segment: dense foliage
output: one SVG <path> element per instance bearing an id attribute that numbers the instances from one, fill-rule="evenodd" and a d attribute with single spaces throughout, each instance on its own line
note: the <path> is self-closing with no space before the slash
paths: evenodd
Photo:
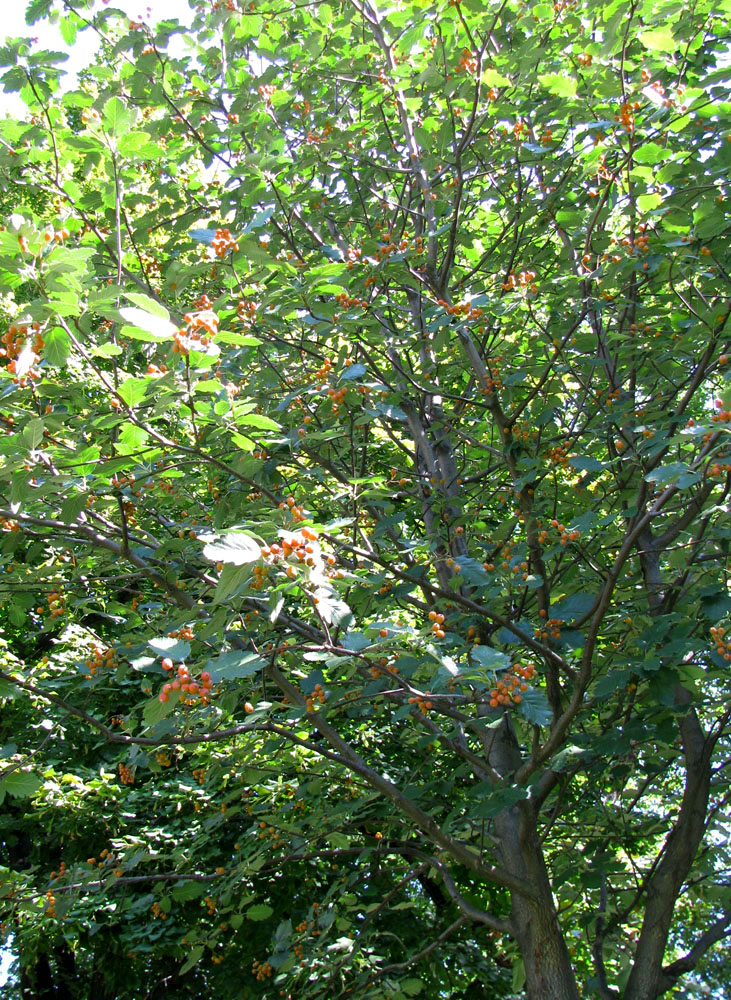
<path id="1" fill-rule="evenodd" d="M 380 7 L 371 0 L 218 0 L 196 6 L 192 28 L 133 20 L 94 0 L 32 0 L 26 20 L 56 16 L 65 42 L 95 32 L 101 51 L 74 89 L 62 86 L 63 55 L 10 39 L 0 52 L 3 86 L 26 101 L 27 117 L 0 122 L 0 451 L 1 737 L 0 902 L 3 935 L 18 957 L 11 995 L 28 998 L 257 997 L 649 999 L 726 989 L 730 977 L 717 946 L 731 930 L 728 799 L 731 603 L 727 577 L 731 524 L 729 207 L 728 0 L 405 0 Z"/>

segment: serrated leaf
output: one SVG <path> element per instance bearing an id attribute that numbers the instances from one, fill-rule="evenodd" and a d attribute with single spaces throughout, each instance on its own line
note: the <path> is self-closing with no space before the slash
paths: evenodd
<path id="1" fill-rule="evenodd" d="M 207 668 L 211 674 L 212 679 L 215 683 L 223 680 L 242 679 L 254 675 L 266 666 L 266 662 L 254 652 L 234 650 L 222 654 L 214 660 L 208 660 Z"/>
<path id="2" fill-rule="evenodd" d="M 247 334 L 238 334 L 227 331 L 219 331 L 216 337 L 217 342 L 227 344 L 234 346 L 256 346 L 262 343 L 261 339 L 255 336 Z"/>
<path id="3" fill-rule="evenodd" d="M 216 233 L 216 229 L 206 228 L 200 228 L 198 229 L 193 229 L 189 231 L 190 237 L 198 242 L 202 242 L 210 245 L 215 237 Z"/>
<path id="4" fill-rule="evenodd" d="M 628 670 L 613 670 L 606 675 L 599 679 L 594 689 L 594 694 L 596 698 L 603 699 L 609 696 L 617 690 L 622 689 L 628 684 L 632 673 Z"/>
<path id="5" fill-rule="evenodd" d="M 232 443 L 245 452 L 252 452 L 256 447 L 256 442 L 252 439 L 244 435 L 236 433 L 231 433 L 231 439 Z"/>
<path id="6" fill-rule="evenodd" d="M 25 12 L 25 24 L 30 27 L 46 15 L 50 10 L 54 0 L 32 0 L 27 6 Z"/>
<path id="7" fill-rule="evenodd" d="M 128 107 L 119 97 L 113 96 L 104 104 L 102 119 L 104 127 L 115 136 L 119 137 L 126 134 L 134 125 L 137 117 L 135 109 Z"/>
<path id="8" fill-rule="evenodd" d="M 508 668 L 511 664 L 511 660 L 505 653 L 487 646 L 478 645 L 471 648 L 470 655 L 473 662 L 486 669 L 495 670 L 503 670 Z"/>
<path id="9" fill-rule="evenodd" d="M 247 582 L 251 574 L 248 566 L 237 566 L 228 564 L 223 566 L 214 595 L 214 603 L 221 603 L 230 595 Z"/>
<path id="10" fill-rule="evenodd" d="M 95 347 L 90 352 L 93 357 L 99 357 L 108 358 L 118 356 L 122 353 L 122 348 L 118 345 L 111 342 Z"/>
<path id="11" fill-rule="evenodd" d="M 604 467 L 604 463 L 599 460 L 589 456 L 573 456 L 568 459 L 571 467 L 579 471 L 601 471 Z"/>
<path id="12" fill-rule="evenodd" d="M 141 331 L 149 335 L 155 340 L 166 340 L 172 338 L 179 328 L 169 320 L 162 316 L 153 314 L 135 306 L 119 308 L 119 312 L 122 317 L 133 329 Z M 123 326 L 122 333 L 124 334 L 127 328 Z"/>
<path id="13" fill-rule="evenodd" d="M 129 378 L 121 384 L 117 390 L 118 394 L 128 406 L 133 407 L 142 401 L 146 394 L 149 383 L 147 379 Z"/>
<path id="14" fill-rule="evenodd" d="M 700 479 L 700 473 L 690 470 L 686 464 L 681 462 L 673 462 L 653 470 L 645 475 L 645 480 L 654 483 L 659 486 L 674 485 L 682 489 L 694 484 Z"/>
<path id="15" fill-rule="evenodd" d="M 554 95 L 562 97 L 576 97 L 577 93 L 577 81 L 566 74 L 543 74 L 538 76 L 538 79 L 544 88 Z"/>
<path id="16" fill-rule="evenodd" d="M 24 427 L 22 433 L 23 443 L 30 449 L 34 449 L 40 444 L 43 439 L 44 431 L 44 424 L 42 418 L 32 418 Z"/>
<path id="17" fill-rule="evenodd" d="M 573 621 L 589 613 L 593 607 L 596 601 L 596 595 L 585 593 L 578 593 L 566 597 L 551 605 L 551 609 L 550 613 L 551 617 L 563 622 L 568 622 Z"/>
<path id="18" fill-rule="evenodd" d="M 219 562 L 239 566 L 256 561 L 261 558 L 261 546 L 251 535 L 241 531 L 230 531 L 217 541 L 211 541 L 204 545 L 203 552 L 204 557 L 213 562 Z"/>
<path id="19" fill-rule="evenodd" d="M 366 367 L 360 363 L 356 363 L 343 370 L 340 375 L 341 380 L 351 380 L 362 377 L 367 371 Z"/>
<path id="20" fill-rule="evenodd" d="M 654 52 L 660 52 L 668 54 L 676 50 L 677 44 L 673 36 L 672 29 L 668 26 L 658 28 L 639 32 L 639 39 L 645 47 Z"/>
<path id="21" fill-rule="evenodd" d="M 511 80 L 494 69 L 488 68 L 482 71 L 482 81 L 485 86 L 490 87 L 506 87 L 511 85 Z"/>
<path id="22" fill-rule="evenodd" d="M 149 640 L 147 644 L 156 654 L 162 657 L 168 657 L 172 660 L 182 662 L 190 656 L 191 650 L 190 642 L 166 636 Z"/>
<path id="23" fill-rule="evenodd" d="M 549 705 L 544 691 L 534 688 L 530 688 L 529 690 L 522 693 L 522 699 L 520 703 L 517 707 L 517 711 L 529 722 L 535 725 L 544 726 L 551 722 L 553 715 Z"/>
<path id="24" fill-rule="evenodd" d="M 250 413 L 242 415 L 236 415 L 236 424 L 240 426 L 252 427 L 265 430 L 279 431 L 281 428 L 274 420 L 264 415 L 256 413 Z"/>
<path id="25" fill-rule="evenodd" d="M 54 367 L 62 367 L 65 365 L 70 352 L 70 340 L 67 332 L 59 327 L 51 328 L 45 335 L 44 340 L 43 356 L 46 363 Z"/>
<path id="26" fill-rule="evenodd" d="M 250 920 L 257 921 L 262 921 L 270 918 L 274 912 L 273 908 L 265 904 L 258 904 L 251 907 L 245 912 L 245 917 Z"/>
<path id="27" fill-rule="evenodd" d="M 0 777 L 0 791 L 18 798 L 28 798 L 34 794 L 42 785 L 42 781 L 37 775 L 20 770 L 16 770 L 8 774 L 4 777 Z"/>
<path id="28" fill-rule="evenodd" d="M 185 962 L 177 974 L 178 976 L 182 976 L 197 964 L 203 955 L 205 949 L 205 945 L 196 945 L 191 949 Z"/>
<path id="29" fill-rule="evenodd" d="M 182 901 L 198 898 L 205 893 L 205 887 L 199 882 L 191 880 L 187 880 L 172 887 L 172 895 L 175 900 Z"/>
<path id="30" fill-rule="evenodd" d="M 172 713 L 180 698 L 180 691 L 170 691 L 168 700 L 164 702 L 160 701 L 159 697 L 155 697 L 148 700 L 145 704 L 143 711 L 143 718 L 145 726 L 149 727 L 153 726 Z"/>
<path id="31" fill-rule="evenodd" d="M 327 596 L 320 596 L 318 603 L 318 609 L 324 621 L 335 626 L 344 625 L 347 627 L 353 620 L 353 614 L 346 602 L 339 598 Z"/>
<path id="32" fill-rule="evenodd" d="M 158 302 L 150 296 L 142 293 L 130 292 L 125 292 L 125 297 L 133 303 L 133 306 L 139 307 L 144 313 L 167 320 L 170 320 L 170 314 L 163 304 Z"/>

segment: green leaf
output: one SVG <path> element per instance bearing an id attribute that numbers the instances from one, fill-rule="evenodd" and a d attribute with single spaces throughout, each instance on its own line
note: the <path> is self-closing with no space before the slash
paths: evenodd
<path id="1" fill-rule="evenodd" d="M 179 691 L 171 691 L 169 694 L 169 700 L 165 702 L 160 701 L 159 696 L 146 701 L 143 711 L 143 719 L 146 727 L 153 727 L 159 722 L 173 712 L 179 700 L 180 696 Z"/>
<path id="2" fill-rule="evenodd" d="M 551 721 L 553 716 L 544 691 L 534 688 L 530 688 L 522 694 L 522 699 L 520 703 L 517 707 L 518 712 L 529 722 L 535 725 L 542 726 L 548 725 Z"/>
<path id="3" fill-rule="evenodd" d="M 604 467 L 604 463 L 597 459 L 587 456 L 573 456 L 568 460 L 571 467 L 580 471 L 601 471 Z"/>
<path id="4" fill-rule="evenodd" d="M 119 313 L 126 322 L 130 324 L 132 329 L 147 335 L 151 342 L 170 340 L 179 328 L 167 318 L 160 315 L 155 315 L 141 308 L 133 306 L 120 308 Z M 123 335 L 132 336 L 128 327 L 124 326 L 121 331 Z"/>
<path id="5" fill-rule="evenodd" d="M 102 116 L 104 127 L 116 137 L 124 136 L 134 126 L 137 116 L 135 110 L 129 107 L 117 96 L 111 98 L 104 104 Z"/>
<path id="6" fill-rule="evenodd" d="M 115 343 L 109 342 L 93 348 L 90 353 L 94 357 L 98 357 L 109 358 L 118 356 L 122 354 L 122 348 Z"/>
<path id="7" fill-rule="evenodd" d="M 367 373 L 366 367 L 360 363 L 356 363 L 344 369 L 340 374 L 340 378 L 345 381 L 360 378 Z"/>
<path id="8" fill-rule="evenodd" d="M 633 151 L 633 158 L 636 163 L 653 165 L 667 160 L 668 156 L 668 149 L 660 144 L 659 143 L 646 143 Z"/>
<path id="9" fill-rule="evenodd" d="M 487 68 L 482 71 L 482 82 L 487 87 L 506 87 L 511 86 L 511 81 L 495 69 Z"/>
<path id="10" fill-rule="evenodd" d="M 649 30 L 640 31 L 638 36 L 640 41 L 645 47 L 651 51 L 666 54 L 670 54 L 676 50 L 677 46 L 671 27 L 667 26 Z"/>
<path id="11" fill-rule="evenodd" d="M 189 952 L 186 960 L 178 972 L 178 976 L 182 976 L 196 965 L 197 965 L 204 953 L 205 949 L 204 945 L 200 944 L 192 947 Z"/>
<path id="12" fill-rule="evenodd" d="M 178 661 L 183 661 L 190 657 L 191 647 L 189 642 L 172 637 L 165 636 L 149 640 L 147 644 L 156 654 L 162 657 L 168 657 L 173 660 Z"/>
<path id="13" fill-rule="evenodd" d="M 590 613 L 596 602 L 596 595 L 585 593 L 577 593 L 562 599 L 551 605 L 550 616 L 562 622 L 571 622 Z"/>
<path id="14" fill-rule="evenodd" d="M 164 320 L 170 320 L 170 314 L 163 304 L 145 294 L 141 293 L 126 291 L 124 296 L 139 309 L 132 310 L 136 316 L 140 310 L 147 316 L 159 317 Z"/>
<path id="15" fill-rule="evenodd" d="M 186 901 L 199 898 L 207 891 L 202 883 L 192 880 L 187 880 L 176 884 L 172 889 L 172 895 L 175 900 L 180 901 Z"/>
<path id="16" fill-rule="evenodd" d="M 538 79 L 544 88 L 554 95 L 562 97 L 572 98 L 577 96 L 577 81 L 565 74 L 539 74 Z"/>
<path id="17" fill-rule="evenodd" d="M 261 547 L 258 541 L 250 535 L 242 531 L 231 531 L 222 536 L 219 540 L 207 542 L 204 546 L 203 551 L 204 557 L 213 562 L 220 562 L 240 566 L 259 560 L 261 556 Z"/>
<path id="18" fill-rule="evenodd" d="M 66 364 L 70 351 L 70 341 L 68 333 L 63 329 L 59 327 L 54 327 L 47 331 L 44 337 L 43 357 L 48 364 L 54 367 L 62 367 Z"/>
<path id="19" fill-rule="evenodd" d="M 255 336 L 247 334 L 238 334 L 226 331 L 219 331 L 216 337 L 216 342 L 220 344 L 227 344 L 235 346 L 257 346 L 262 343 L 261 339 Z"/>
<path id="20" fill-rule="evenodd" d="M 274 911 L 273 908 L 265 904 L 258 904 L 249 908 L 245 913 L 245 917 L 250 920 L 257 922 L 269 919 L 273 915 Z"/>
<path id="21" fill-rule="evenodd" d="M 491 647 L 479 645 L 471 647 L 470 656 L 473 662 L 488 670 L 502 670 L 506 669 L 510 666 L 511 662 L 510 658 L 504 653 Z"/>
<path id="22" fill-rule="evenodd" d="M 264 415 L 256 413 L 249 413 L 244 415 L 236 414 L 235 418 L 238 426 L 254 427 L 260 429 L 278 431 L 282 428 L 272 419 Z"/>
<path id="23" fill-rule="evenodd" d="M 35 774 L 21 770 L 15 770 L 10 773 L 0 777 L 0 793 L 10 795 L 16 798 L 28 798 L 34 795 L 37 790 L 42 786 L 42 780 Z"/>
<path id="24" fill-rule="evenodd" d="M 25 21 L 26 25 L 31 26 L 48 14 L 53 4 L 53 0 L 32 0 L 27 5 L 25 9 Z"/>
<path id="25" fill-rule="evenodd" d="M 699 481 L 701 477 L 700 473 L 689 469 L 685 463 L 679 462 L 674 462 L 657 468 L 646 474 L 645 480 L 654 483 L 660 487 L 674 485 L 680 490 L 685 489 Z"/>
<path id="26" fill-rule="evenodd" d="M 43 439 L 44 433 L 44 424 L 42 418 L 32 418 L 25 426 L 22 433 L 24 444 L 30 449 L 34 449 L 40 444 Z"/>
<path id="27" fill-rule="evenodd" d="M 134 407 L 140 403 L 145 397 L 149 383 L 147 379 L 133 378 L 128 378 L 117 389 L 118 394 L 128 406 Z"/>
<path id="28" fill-rule="evenodd" d="M 214 682 L 226 680 L 241 679 L 255 675 L 266 666 L 266 662 L 259 656 L 252 652 L 235 650 L 221 654 L 216 659 L 208 661 L 207 667 Z"/>

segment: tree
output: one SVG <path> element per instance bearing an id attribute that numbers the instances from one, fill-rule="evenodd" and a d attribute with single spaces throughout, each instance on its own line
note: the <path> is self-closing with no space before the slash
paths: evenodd
<path id="1" fill-rule="evenodd" d="M 729 680 L 729 282 L 727 182 L 731 153 L 724 53 L 730 11 L 718 4 L 434 0 L 379 6 L 369 0 L 198 4 L 185 56 L 169 43 L 184 30 L 174 20 L 151 26 L 81 0 L 33 0 L 27 23 L 56 14 L 65 40 L 93 31 L 103 48 L 74 91 L 60 87 L 61 56 L 9 39 L 0 55 L 5 90 L 21 92 L 29 116 L 0 123 L 2 334 L 1 555 L 3 606 L 3 927 L 19 954 L 18 996 L 272 996 L 614 998 L 645 1000 L 729 985 L 716 945 L 730 933 L 728 822 Z"/>

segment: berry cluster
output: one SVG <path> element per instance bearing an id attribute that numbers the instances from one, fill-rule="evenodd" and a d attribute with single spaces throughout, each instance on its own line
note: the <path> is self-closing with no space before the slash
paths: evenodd
<path id="1" fill-rule="evenodd" d="M 196 304 L 197 309 L 184 315 L 187 326 L 178 330 L 173 336 L 173 353 L 188 354 L 190 350 L 208 346 L 217 333 L 219 320 L 217 315 L 210 307 L 211 303 L 207 296 L 203 295 Z"/>
<path id="2" fill-rule="evenodd" d="M 256 302 L 245 300 L 240 300 L 237 305 L 237 320 L 249 327 L 256 317 L 258 306 Z"/>
<path id="3" fill-rule="evenodd" d="M 198 703 L 202 705 L 208 704 L 211 695 L 212 685 L 211 674 L 207 671 L 201 672 L 199 680 L 195 680 L 191 675 L 188 667 L 183 663 L 177 667 L 177 677 L 173 680 L 164 684 L 159 695 L 159 702 L 164 703 L 169 701 L 171 693 L 177 691 L 181 693 L 181 701 L 187 705 L 194 705 Z M 167 657 L 162 660 L 162 667 L 171 674 L 174 668 L 172 659 Z"/>
<path id="4" fill-rule="evenodd" d="M 712 422 L 721 422 L 723 423 L 731 421 L 731 410 L 726 409 L 722 400 L 716 399 L 714 404 L 718 412 L 711 417 Z"/>
<path id="5" fill-rule="evenodd" d="M 502 678 L 496 682 L 496 686 L 490 691 L 490 707 L 495 708 L 512 704 L 519 704 L 522 700 L 522 693 L 528 690 L 530 680 L 534 677 L 536 670 L 533 663 L 529 662 L 524 667 L 517 663 L 512 665 Z"/>
<path id="6" fill-rule="evenodd" d="M 326 694 L 324 689 L 318 682 L 315 686 L 311 694 L 306 697 L 306 709 L 308 713 L 314 712 L 316 704 L 324 704 L 326 699 Z"/>
<path id="7" fill-rule="evenodd" d="M 517 274 L 513 271 L 510 271 L 505 281 L 500 284 L 501 291 L 513 291 L 519 288 L 527 288 L 530 292 L 535 294 L 537 291 L 537 285 L 535 284 L 536 272 L 530 270 L 522 271 Z"/>
<path id="8" fill-rule="evenodd" d="M 549 449 L 547 453 L 547 457 L 551 463 L 564 469 L 568 467 L 569 463 L 569 452 L 571 444 L 569 440 L 564 442 Z"/>
<path id="9" fill-rule="evenodd" d="M 326 357 L 319 369 L 315 372 L 314 379 L 321 383 L 320 388 L 323 388 L 325 383 L 332 372 L 333 365 L 331 359 Z"/>
<path id="10" fill-rule="evenodd" d="M 90 656 L 85 660 L 85 664 L 89 672 L 85 677 L 90 680 L 101 668 L 113 668 L 116 664 L 116 652 L 111 648 L 105 648 L 100 642 L 93 642 Z M 51 601 L 53 597 L 56 601 L 64 600 L 57 595 L 49 595 L 49 607 L 52 607 Z M 63 614 L 63 607 L 61 604 L 59 614 Z M 55 609 L 52 613 L 53 618 L 56 614 Z"/>
<path id="11" fill-rule="evenodd" d="M 217 228 L 212 242 L 212 246 L 216 254 L 219 258 L 223 258 L 229 250 L 237 251 L 239 248 L 239 244 L 233 236 L 228 228 Z"/>
<path id="12" fill-rule="evenodd" d="M 498 355 L 493 359 L 489 360 L 486 365 L 487 371 L 483 378 L 485 384 L 480 390 L 481 394 L 486 395 L 503 388 L 503 383 L 500 376 L 500 368 L 499 364 L 502 359 L 502 355 Z"/>
<path id="13" fill-rule="evenodd" d="M 40 323 L 32 323 L 33 338 L 30 353 L 22 358 L 20 356 L 25 348 L 29 329 L 26 324 L 11 324 L 5 334 L 0 339 L 5 346 L 0 349 L 0 357 L 4 356 L 8 358 L 7 372 L 16 376 L 13 380 L 15 384 L 24 386 L 28 378 L 38 380 L 41 376 L 40 371 L 35 367 L 40 358 L 40 352 L 45 344 L 40 331 Z M 23 363 L 20 369 L 18 365 L 19 360 Z"/>
<path id="14" fill-rule="evenodd" d="M 726 661 L 731 661 L 731 640 L 726 640 L 726 629 L 723 627 L 717 627 L 713 626 L 710 629 L 711 640 L 716 644 L 716 653 Z"/>
<path id="15" fill-rule="evenodd" d="M 462 71 L 469 74 L 473 74 L 478 70 L 479 60 L 468 48 L 464 48 L 455 71 L 457 72 Z"/>
<path id="16" fill-rule="evenodd" d="M 268 961 L 261 963 L 257 960 L 254 960 L 252 966 L 252 973 L 258 981 L 263 982 L 271 977 L 273 971 L 272 967 Z"/>
<path id="17" fill-rule="evenodd" d="M 443 308 L 448 315 L 452 315 L 463 318 L 468 321 L 475 321 L 480 319 L 483 315 L 483 310 L 478 308 L 473 308 L 468 302 L 454 305 L 450 305 L 447 301 L 441 299 L 437 299 L 437 304 Z"/>
<path id="18" fill-rule="evenodd" d="M 53 620 L 64 615 L 66 609 L 65 604 L 66 599 L 64 594 L 60 591 L 53 591 L 48 595 L 47 602 L 51 620 Z"/>
<path id="19" fill-rule="evenodd" d="M 548 619 L 546 609 L 542 609 L 539 613 L 542 618 L 547 619 L 541 626 L 537 627 L 534 633 L 536 638 L 541 640 L 546 641 L 550 638 L 556 640 L 560 640 L 561 636 L 561 629 L 562 621 L 554 618 Z"/>
<path id="20" fill-rule="evenodd" d="M 641 105 L 637 102 L 630 103 L 625 102 L 620 105 L 619 114 L 614 116 L 614 121 L 620 123 L 627 133 L 633 132 L 635 125 L 633 111 L 639 109 Z"/>
<path id="21" fill-rule="evenodd" d="M 429 698 L 430 691 L 425 691 L 423 695 L 413 696 L 408 699 L 408 704 L 416 705 L 419 710 L 424 715 L 433 708 L 433 702 Z"/>
<path id="22" fill-rule="evenodd" d="M 441 639 L 445 637 L 445 629 L 443 628 L 445 617 L 443 614 L 434 611 L 430 611 L 428 616 L 430 621 L 432 622 L 431 630 L 436 638 Z"/>
<path id="23" fill-rule="evenodd" d="M 282 562 L 303 563 L 311 567 L 315 566 L 315 556 L 319 547 L 317 545 L 318 533 L 308 528 L 304 528 L 297 534 L 292 534 L 289 538 L 283 537 L 280 543 L 273 543 L 268 546 L 262 546 L 260 550 L 262 559 L 273 566 Z M 280 508 L 284 506 L 293 511 L 298 510 L 302 512 L 302 508 L 297 508 L 294 500 L 291 496 L 284 505 L 280 504 Z"/>
<path id="24" fill-rule="evenodd" d="M 724 463 L 714 462 L 710 470 L 709 475 L 712 477 L 720 477 L 731 471 L 731 463 Z"/>
<path id="25" fill-rule="evenodd" d="M 297 523 L 305 520 L 306 513 L 304 507 L 297 505 L 293 497 L 288 497 L 286 501 L 280 502 L 278 506 L 280 510 L 288 510 L 293 521 Z"/>
<path id="26" fill-rule="evenodd" d="M 361 298 L 349 296 L 346 292 L 336 295 L 336 299 L 342 308 L 350 308 L 358 306 L 364 309 L 367 309 L 369 304 L 367 300 Z"/>
<path id="27" fill-rule="evenodd" d="M 130 785 L 134 784 L 134 775 L 133 770 L 121 762 L 120 761 L 118 767 L 120 782 L 126 785 Z"/>
<path id="28" fill-rule="evenodd" d="M 581 534 L 578 529 L 569 530 L 555 518 L 550 521 L 550 526 L 556 530 L 560 536 L 560 544 L 565 547 L 571 541 L 575 541 L 579 539 Z M 538 540 L 540 545 L 544 545 L 548 539 L 549 533 L 547 529 L 542 529 L 539 533 Z"/>

